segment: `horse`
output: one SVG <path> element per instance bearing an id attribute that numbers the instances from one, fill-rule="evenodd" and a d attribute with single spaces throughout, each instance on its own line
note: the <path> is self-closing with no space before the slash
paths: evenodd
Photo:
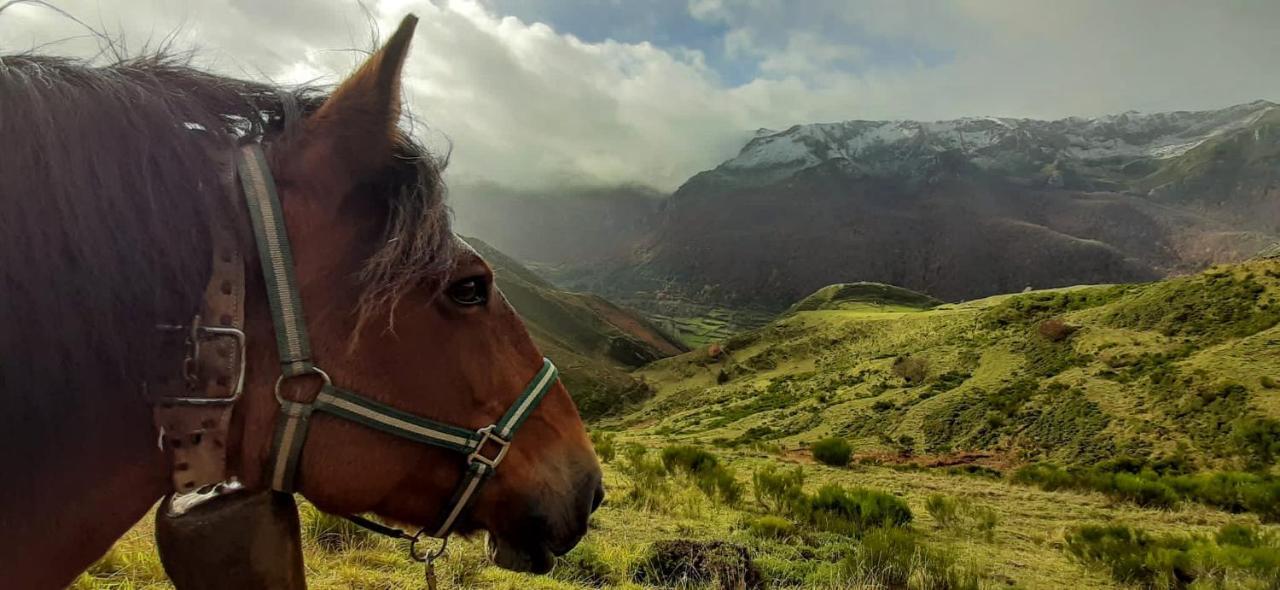
<path id="1" fill-rule="evenodd" d="M 368 513 L 438 533 L 487 534 L 490 556 L 499 567 L 543 574 L 586 534 L 588 518 L 602 500 L 601 470 L 573 401 L 496 285 L 489 265 L 452 232 L 441 174 L 445 160 L 432 156 L 401 127 L 401 74 L 417 19 L 410 14 L 386 43 L 332 91 L 283 87 L 207 73 L 165 55 L 134 57 L 103 65 L 34 54 L 0 56 L 0 346 L 0 529 L 9 541 L 0 555 L 0 587 L 41 589 L 67 586 L 163 497 L 195 503 L 203 497 L 268 490 L 296 491 L 321 510 L 341 515 Z M 436 446 L 443 433 L 458 433 L 460 443 Z"/>

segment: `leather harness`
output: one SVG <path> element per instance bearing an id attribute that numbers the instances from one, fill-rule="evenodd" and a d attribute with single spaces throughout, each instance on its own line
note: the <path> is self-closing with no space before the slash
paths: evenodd
<path id="1" fill-rule="evenodd" d="M 273 322 L 281 370 L 274 392 L 281 408 L 266 476 L 272 490 L 294 493 L 299 459 L 304 450 L 310 417 L 318 411 L 403 438 L 452 450 L 465 456 L 464 473 L 437 528 L 429 536 L 445 540 L 483 482 L 493 473 L 507 454 L 513 435 L 558 380 L 556 367 L 547 358 L 515 402 L 496 423 L 476 430 L 458 427 L 419 417 L 334 385 L 329 375 L 317 366 L 312 357 L 279 198 L 262 146 L 255 141 L 241 146 L 235 157 L 242 191 L 251 221 Z M 162 448 L 169 453 L 175 494 L 170 504 L 174 517 L 207 500 L 243 489 L 236 476 L 228 471 L 226 448 L 231 417 L 245 384 L 246 337 L 244 332 L 245 258 L 239 246 L 234 218 L 210 223 L 213 262 L 200 313 L 186 326 L 158 325 L 163 332 L 186 335 L 181 381 L 160 379 L 154 388 L 144 382 L 144 394 L 153 405 L 153 415 Z M 323 384 L 313 402 L 287 400 L 281 394 L 281 383 L 306 374 L 321 377 Z M 445 550 L 444 544 L 434 553 L 419 555 L 414 547 L 426 528 L 413 535 L 355 516 L 345 517 L 382 534 L 410 540 L 410 555 L 429 564 Z"/>

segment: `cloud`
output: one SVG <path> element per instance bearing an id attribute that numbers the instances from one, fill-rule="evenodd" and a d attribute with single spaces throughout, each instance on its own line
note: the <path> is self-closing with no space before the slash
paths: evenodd
<path id="1" fill-rule="evenodd" d="M 407 11 L 422 17 L 406 75 L 405 94 L 430 146 L 452 150 L 451 179 L 484 179 L 524 189 L 634 182 L 669 191 L 691 175 L 731 156 L 754 128 L 859 118 L 942 118 L 987 114 L 1042 117 L 1213 107 L 1280 96 L 1280 79 L 1271 60 L 1280 53 L 1280 36 L 1272 32 L 1280 17 L 1280 2 L 1167 3 L 1162 1 L 938 0 L 929 2 L 732 0 L 679 0 L 652 19 L 639 19 L 630 4 L 619 5 L 615 24 L 609 3 L 592 4 L 591 22 L 559 21 L 555 29 L 539 15 L 578 14 L 554 0 L 539 0 L 519 18 L 504 15 L 502 3 L 389 0 L 368 3 L 368 14 L 350 0 L 208 0 L 180 3 L 157 0 L 73 0 L 57 4 L 88 23 L 137 44 L 175 33 L 175 46 L 198 48 L 197 63 L 224 73 L 296 83 L 316 78 L 333 83 L 350 70 L 369 46 L 370 20 L 387 33 Z M 44 8 L 18 5 L 0 17 L 0 51 L 19 51 L 43 45 L 41 52 L 91 56 L 100 49 L 83 28 Z"/>

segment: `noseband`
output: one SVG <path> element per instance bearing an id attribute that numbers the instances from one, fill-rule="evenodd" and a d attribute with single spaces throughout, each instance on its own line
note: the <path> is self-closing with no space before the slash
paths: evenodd
<path id="1" fill-rule="evenodd" d="M 267 160 L 258 142 L 241 146 L 236 159 L 243 196 L 250 215 L 272 317 L 281 370 L 275 385 L 275 396 L 282 410 L 276 425 L 268 476 L 271 489 L 292 494 L 311 415 L 320 412 L 412 441 L 454 451 L 465 456 L 464 471 L 439 524 L 429 535 L 445 540 L 479 488 L 504 460 L 515 433 L 558 380 L 556 367 L 547 359 L 504 415 L 493 424 L 476 430 L 445 424 L 414 415 L 334 385 L 328 373 L 317 366 L 312 357 L 281 206 Z M 205 426 L 223 425 L 243 385 L 245 337 L 240 327 L 243 303 L 235 304 L 236 318 L 224 313 L 219 327 L 201 325 L 198 315 L 191 325 L 185 369 L 189 391 L 201 389 L 206 380 L 191 375 L 203 373 L 201 340 L 224 339 L 221 365 L 207 368 L 223 386 L 234 382 L 230 394 L 223 397 L 163 396 L 155 400 L 162 444 L 168 440 L 173 456 L 176 497 L 170 502 L 171 513 L 181 512 L 207 498 L 240 488 L 234 477 L 227 479 L 222 443 L 216 440 L 217 457 L 209 460 L 200 436 L 206 430 L 183 429 L 181 438 L 166 436 L 166 425 L 199 421 Z M 215 253 L 214 276 L 206 293 L 205 310 L 220 307 L 213 295 L 243 296 L 242 256 Z M 288 380 L 311 375 L 323 381 L 313 402 L 297 402 L 281 396 L 281 386 Z M 424 528 L 413 535 L 357 517 L 347 517 L 380 533 L 416 541 L 428 530 Z M 417 555 L 412 544 L 410 550 L 416 559 L 430 561 L 444 551 L 444 546 L 430 555 Z M 239 272 L 240 286 L 220 274 L 218 262 L 227 273 Z M 193 479 L 191 462 L 219 463 L 197 469 Z M 215 242 L 228 240 L 226 229 L 215 231 Z M 181 442 L 196 442 L 196 448 L 182 448 Z M 198 476 L 218 472 L 217 480 Z M 234 359 L 237 348 L 240 361 L 236 372 Z M 190 418 L 182 411 L 204 413 Z M 219 417 L 216 421 L 207 417 L 212 410 Z"/>

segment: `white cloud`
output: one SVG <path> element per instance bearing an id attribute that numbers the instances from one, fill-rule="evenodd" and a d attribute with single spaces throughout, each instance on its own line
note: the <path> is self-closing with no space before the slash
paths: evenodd
<path id="1" fill-rule="evenodd" d="M 926 2 L 782 2 L 778 0 L 691 0 L 688 7 L 693 18 L 725 25 L 725 54 L 759 60 L 759 77 L 728 87 L 698 51 L 660 48 L 647 43 L 585 42 L 544 25 L 501 16 L 471 0 L 434 4 L 421 0 L 385 0 L 368 4 L 373 18 L 385 33 L 409 10 L 421 17 L 405 85 L 410 108 L 430 129 L 425 138 L 440 149 L 453 144 L 453 178 L 485 178 L 521 188 L 634 181 L 670 190 L 692 174 L 732 155 L 752 128 L 857 118 L 940 118 L 984 114 L 1048 117 L 1121 111 L 1216 107 L 1255 99 L 1280 97 L 1280 79 L 1271 60 L 1280 53 L 1280 2 L 1181 3 L 1026 0 Z M 57 4 L 87 22 L 137 43 L 178 31 L 176 46 L 199 48 L 198 63 L 225 73 L 293 82 L 315 78 L 333 82 L 353 66 L 369 43 L 369 24 L 358 3 L 342 0 L 208 0 L 179 3 L 156 0 L 73 0 Z M 18 51 L 66 38 L 42 52 L 92 56 L 98 45 L 80 27 L 44 8 L 18 5 L 0 17 L 0 51 Z M 913 59 L 914 50 L 931 59 Z"/>

